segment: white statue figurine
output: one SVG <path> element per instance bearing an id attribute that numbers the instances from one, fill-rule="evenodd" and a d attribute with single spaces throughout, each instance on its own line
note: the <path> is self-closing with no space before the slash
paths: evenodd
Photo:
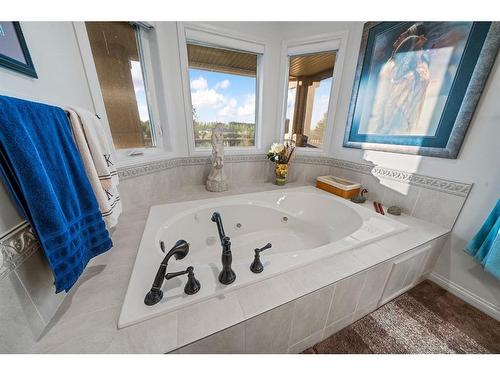
<path id="1" fill-rule="evenodd" d="M 213 150 L 212 151 L 212 167 L 206 182 L 206 190 L 214 192 L 220 192 L 228 190 L 228 185 L 226 176 L 223 169 L 224 162 L 223 158 L 224 156 L 223 133 L 223 124 L 217 124 L 212 131 L 211 141 Z"/>

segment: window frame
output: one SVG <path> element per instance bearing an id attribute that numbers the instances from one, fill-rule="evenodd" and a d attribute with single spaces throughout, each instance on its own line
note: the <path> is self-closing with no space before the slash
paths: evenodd
<path id="1" fill-rule="evenodd" d="M 322 146 L 318 148 L 297 147 L 296 152 L 300 154 L 306 154 L 318 156 L 329 155 L 334 148 L 332 142 L 333 142 L 334 122 L 336 113 L 338 106 L 344 57 L 346 52 L 346 48 L 348 35 L 348 30 L 331 33 L 321 34 L 299 39 L 290 39 L 282 41 L 281 54 L 281 70 L 279 88 L 280 88 L 278 102 L 280 105 L 278 112 L 279 138 L 280 142 L 284 142 L 284 135 L 287 105 L 288 96 L 290 56 L 310 54 L 332 51 L 336 51 L 336 59 L 333 71 L 327 115 L 327 120 L 323 138 Z"/>
<path id="2" fill-rule="evenodd" d="M 226 154 L 247 154 L 258 153 L 262 151 L 262 106 L 265 50 L 265 46 L 264 42 L 254 39 L 246 35 L 239 34 L 223 29 L 219 27 L 197 24 L 178 22 L 177 25 L 180 59 L 183 94 L 185 113 L 186 136 L 188 147 L 189 156 L 202 156 L 211 154 L 211 148 L 196 148 L 194 136 L 193 125 L 192 105 L 187 47 L 188 42 L 209 47 L 234 50 L 257 55 L 257 64 L 255 96 L 255 139 L 254 146 L 246 147 L 225 147 Z"/>
<path id="3" fill-rule="evenodd" d="M 141 29 L 145 26 L 137 25 L 136 35 L 138 52 L 140 57 L 141 66 L 144 82 L 146 97 L 150 119 L 154 136 L 155 147 L 151 148 L 141 147 L 135 148 L 117 149 L 114 145 L 112 134 L 107 115 L 100 85 L 85 22 L 73 22 L 73 24 L 84 68 L 95 113 L 98 114 L 105 126 L 105 131 L 107 135 L 118 167 L 123 167 L 137 164 L 141 164 L 148 161 L 160 160 L 171 154 L 166 149 L 165 135 L 167 127 L 165 121 L 160 117 L 155 83 L 153 77 L 154 76 L 150 42 L 145 32 Z M 149 32 L 154 32 L 154 26 L 147 24 L 150 27 Z M 140 152 L 140 155 L 130 155 L 134 152 Z"/>

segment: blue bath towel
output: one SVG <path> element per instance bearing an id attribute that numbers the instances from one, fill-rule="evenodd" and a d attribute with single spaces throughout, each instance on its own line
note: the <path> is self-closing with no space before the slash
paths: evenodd
<path id="1" fill-rule="evenodd" d="M 465 251 L 472 256 L 473 256 L 476 261 L 483 265 L 485 270 L 489 272 L 498 279 L 500 279 L 500 198 L 496 205 L 478 232 L 466 246 Z"/>
<path id="2" fill-rule="evenodd" d="M 0 174 L 19 209 L 32 226 L 44 251 L 55 280 L 56 293 L 69 290 L 80 276 L 90 259 L 110 249 L 112 244 L 80 156 L 75 145 L 66 113 L 61 108 L 3 96 L 0 96 Z"/>

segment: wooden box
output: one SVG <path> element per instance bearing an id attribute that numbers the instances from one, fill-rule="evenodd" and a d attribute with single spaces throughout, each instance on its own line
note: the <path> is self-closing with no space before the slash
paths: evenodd
<path id="1" fill-rule="evenodd" d="M 361 184 L 345 179 L 333 176 L 319 176 L 316 181 L 316 187 L 344 198 L 349 199 L 359 194 L 361 188 Z"/>

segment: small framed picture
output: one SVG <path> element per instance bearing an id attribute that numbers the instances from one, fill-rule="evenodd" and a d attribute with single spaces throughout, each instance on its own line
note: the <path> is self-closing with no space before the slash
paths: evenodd
<path id="1" fill-rule="evenodd" d="M 38 78 L 37 74 L 27 47 L 19 22 L 0 22 L 0 66 L 16 71 L 34 78 Z"/>

